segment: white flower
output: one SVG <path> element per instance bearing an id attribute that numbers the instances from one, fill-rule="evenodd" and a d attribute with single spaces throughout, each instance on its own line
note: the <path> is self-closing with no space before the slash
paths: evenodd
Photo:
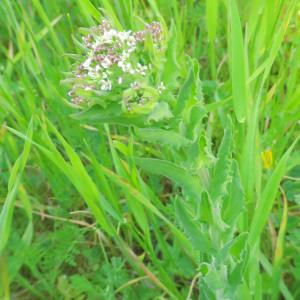
<path id="1" fill-rule="evenodd" d="M 140 75 L 145 76 L 146 74 L 146 72 L 148 68 L 146 65 L 144 66 L 139 63 L 137 65 L 137 70 L 136 68 L 137 73 L 142 74 Z"/>
<path id="2" fill-rule="evenodd" d="M 130 54 L 128 51 L 123 50 L 121 55 L 121 59 L 123 60 L 127 60 L 129 58 Z"/>
<path id="3" fill-rule="evenodd" d="M 98 77 L 98 71 L 97 73 L 94 69 L 90 69 L 88 73 L 88 76 L 94 79 Z"/>
<path id="4" fill-rule="evenodd" d="M 105 31 L 103 34 L 102 39 L 104 42 L 111 42 L 113 37 L 116 37 L 118 33 L 115 29 L 110 29 L 109 31 Z"/>
<path id="5" fill-rule="evenodd" d="M 106 69 L 110 67 L 112 65 L 112 61 L 107 57 L 105 57 L 101 63 L 101 66 Z"/>
<path id="6" fill-rule="evenodd" d="M 159 82 L 161 83 L 158 85 L 158 91 L 160 95 L 166 88 L 163 82 Z"/>
<path id="7" fill-rule="evenodd" d="M 121 78 L 120 76 L 118 79 L 118 84 L 122 84 L 123 80 L 122 76 Z"/>
<path id="8" fill-rule="evenodd" d="M 91 58 L 87 58 L 89 59 L 86 59 L 84 63 L 82 64 L 83 68 L 88 69 L 89 69 L 89 68 L 91 64 L 92 59 Z"/>
<path id="9" fill-rule="evenodd" d="M 128 63 L 123 63 L 125 62 L 121 60 L 121 61 L 118 62 L 118 68 L 119 66 L 122 70 L 122 71 L 127 73 L 134 74 L 135 72 L 135 71 L 132 67 L 131 63 L 127 62 Z"/>
<path id="10" fill-rule="evenodd" d="M 125 71 L 126 69 L 128 73 L 129 71 L 132 75 L 134 73 L 134 69 L 132 67 L 131 63 L 127 63 L 125 66 Z"/>
<path id="11" fill-rule="evenodd" d="M 126 31 L 128 32 L 119 32 L 117 36 L 118 36 L 119 39 L 123 42 L 124 42 L 129 39 L 131 35 L 131 31 Z"/>
<path id="12" fill-rule="evenodd" d="M 139 89 L 140 86 L 138 82 L 135 81 L 131 83 L 130 86 L 131 88 L 136 90 Z"/>
<path id="13" fill-rule="evenodd" d="M 112 82 L 109 80 L 103 80 L 99 81 L 101 82 L 101 90 L 106 91 L 110 91 L 112 88 Z"/>
<path id="14" fill-rule="evenodd" d="M 123 69 L 124 65 L 124 60 L 123 62 L 122 60 L 118 62 L 118 67 L 122 69 Z"/>
<path id="15" fill-rule="evenodd" d="M 136 50 L 136 47 L 137 41 L 134 36 L 130 36 L 127 41 L 128 50 L 130 53 Z"/>
<path id="16" fill-rule="evenodd" d="M 102 75 L 103 78 L 106 79 L 108 78 L 108 76 L 107 72 L 103 72 Z"/>

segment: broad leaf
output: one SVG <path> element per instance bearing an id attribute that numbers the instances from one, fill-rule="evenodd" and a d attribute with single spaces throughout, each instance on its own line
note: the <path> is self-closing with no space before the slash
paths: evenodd
<path id="1" fill-rule="evenodd" d="M 135 132 L 140 139 L 147 142 L 154 143 L 160 145 L 172 147 L 174 147 L 178 149 L 184 147 L 191 145 L 191 141 L 187 139 L 178 133 L 174 131 L 165 130 L 158 128 L 137 128 L 136 127 Z"/>
<path id="2" fill-rule="evenodd" d="M 191 175 L 189 173 L 187 170 L 175 164 L 168 161 L 158 159 L 148 158 L 135 158 L 136 163 L 143 169 L 154 174 L 155 174 L 167 177 L 171 180 L 178 184 L 179 186 L 183 188 L 184 192 L 188 194 L 196 199 L 200 199 L 202 191 L 202 187 L 200 182 L 198 178 Z"/>
<path id="3" fill-rule="evenodd" d="M 201 228 L 196 225 L 197 223 L 193 220 L 191 215 L 187 212 L 184 206 L 181 202 L 182 201 L 177 199 L 175 202 L 175 207 L 176 217 L 179 221 L 187 236 L 191 241 L 191 242 L 197 251 L 198 250 L 204 253 L 208 253 L 212 251 L 212 245 L 209 239 L 207 232 L 202 232 Z"/>

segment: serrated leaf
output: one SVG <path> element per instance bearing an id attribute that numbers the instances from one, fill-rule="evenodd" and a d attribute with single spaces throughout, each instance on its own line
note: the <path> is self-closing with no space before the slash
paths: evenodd
<path id="1" fill-rule="evenodd" d="M 190 60 L 190 67 L 188 76 L 181 89 L 180 89 L 177 101 L 176 110 L 175 108 L 176 115 L 183 113 L 185 114 L 189 111 L 192 106 L 201 102 L 203 98 L 202 89 L 202 84 L 199 77 L 199 65 L 197 61 L 195 60 Z"/>
<path id="2" fill-rule="evenodd" d="M 226 195 L 226 187 L 228 182 L 230 178 L 231 164 L 231 155 L 232 133 L 232 124 L 230 119 L 228 118 L 227 124 L 221 144 L 218 151 L 217 160 L 214 167 L 213 174 L 209 189 L 210 195 L 213 202 L 216 202 L 220 200 L 220 198 Z"/>
<path id="3" fill-rule="evenodd" d="M 191 96 L 192 88 L 194 80 L 194 68 L 192 65 L 190 68 L 188 77 L 184 83 L 180 91 L 178 96 L 176 110 L 176 114 L 178 114 L 182 112 L 185 106 L 186 101 L 189 100 L 190 96 Z"/>
<path id="4" fill-rule="evenodd" d="M 241 253 L 247 248 L 246 245 L 248 241 L 248 236 L 250 235 L 246 232 L 243 232 L 235 238 L 234 239 L 232 244 L 230 248 L 230 254 L 234 257 L 239 261 L 241 261 Z"/>
<path id="5" fill-rule="evenodd" d="M 228 267 L 224 264 L 223 264 L 217 267 L 211 265 L 208 272 L 203 278 L 208 287 L 215 295 L 216 296 L 220 295 L 225 296 L 223 292 L 224 289 L 226 288 L 227 276 Z M 219 299 L 218 296 L 217 299 Z M 226 299 L 228 298 L 223 298 Z"/>
<path id="6" fill-rule="evenodd" d="M 250 235 L 246 232 L 243 232 L 236 237 L 232 237 L 223 247 L 220 251 L 218 255 L 218 259 L 220 263 L 221 262 L 225 261 L 228 257 L 228 256 L 238 262 L 241 261 L 241 253 L 245 250 L 248 240 L 248 236 Z"/>
<path id="7" fill-rule="evenodd" d="M 192 219 L 192 216 L 188 214 L 184 206 L 181 202 L 180 200 L 176 199 L 175 204 L 175 209 L 176 217 L 179 221 L 188 237 L 191 241 L 192 245 L 196 248 L 195 249 L 200 251 L 204 253 L 208 253 L 212 251 L 212 246 L 207 233 L 206 232 L 202 232 L 201 230 Z"/>
<path id="8" fill-rule="evenodd" d="M 203 119 L 206 115 L 207 114 L 204 106 L 202 105 L 197 104 L 193 106 L 192 106 L 189 113 L 188 121 L 187 125 L 186 136 L 190 139 L 195 140 L 198 138 L 199 134 L 199 129 L 201 129 Z"/>
<path id="9" fill-rule="evenodd" d="M 233 226 L 237 220 L 238 216 L 245 210 L 245 197 L 244 192 L 241 181 L 237 162 L 234 160 L 232 165 L 233 171 L 232 175 L 232 179 L 228 187 L 228 194 L 225 198 L 223 202 L 222 213 L 222 217 L 226 224 Z"/>
<path id="10" fill-rule="evenodd" d="M 227 229 L 228 227 L 228 225 L 222 220 L 220 207 L 219 203 L 211 201 L 211 199 L 208 193 L 204 192 L 201 201 L 201 206 L 203 201 L 204 204 L 205 202 L 205 210 L 203 206 L 204 211 L 208 213 L 208 209 L 209 207 L 210 214 L 213 216 L 210 221 L 209 224 L 212 225 L 214 224 L 218 229 L 218 230 L 223 231 Z"/>
<path id="11" fill-rule="evenodd" d="M 235 266 L 229 275 L 229 280 L 230 284 L 234 287 L 237 287 L 243 280 L 243 275 L 246 265 L 247 259 L 249 255 L 249 246 L 247 243 L 249 234 L 244 232 L 245 233 L 240 234 L 237 238 L 235 238 L 231 248 L 230 247 L 230 252 L 231 256 L 235 258 L 237 262 Z"/>

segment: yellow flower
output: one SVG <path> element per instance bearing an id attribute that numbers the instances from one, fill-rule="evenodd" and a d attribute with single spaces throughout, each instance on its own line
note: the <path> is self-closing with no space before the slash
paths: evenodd
<path id="1" fill-rule="evenodd" d="M 272 168 L 273 164 L 273 154 L 271 149 L 268 149 L 264 150 L 261 154 L 262 161 L 263 163 L 263 167 L 268 170 Z"/>

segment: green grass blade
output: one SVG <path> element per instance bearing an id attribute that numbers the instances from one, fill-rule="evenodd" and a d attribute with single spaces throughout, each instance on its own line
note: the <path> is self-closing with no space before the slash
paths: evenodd
<path id="1" fill-rule="evenodd" d="M 262 196 L 257 208 L 254 213 L 254 215 L 251 224 L 249 239 L 249 244 L 254 245 L 258 242 L 261 236 L 261 233 L 267 221 L 275 199 L 278 189 L 279 184 L 282 178 L 286 171 L 286 165 L 291 153 L 295 146 L 299 142 L 300 137 L 298 137 L 290 147 L 279 161 L 277 166 L 270 177 L 262 193 Z"/>
<path id="2" fill-rule="evenodd" d="M 234 111 L 237 119 L 240 123 L 245 122 L 247 111 L 246 69 L 246 61 L 242 29 L 240 18 L 237 6 L 235 0 L 229 0 L 230 24 L 230 37 L 231 59 L 230 61 L 231 65 L 231 73 L 232 77 L 231 82 L 232 82 L 233 100 Z"/>
<path id="3" fill-rule="evenodd" d="M 22 154 L 20 155 L 12 169 L 8 185 L 8 193 L 5 200 L 4 205 L 1 211 L 0 218 L 0 256 L 4 250 L 8 240 L 10 234 L 13 214 L 14 209 L 15 199 L 19 186 L 22 174 L 28 159 L 29 154 L 31 146 L 31 142 L 33 131 L 33 120 L 31 120 L 27 132 L 26 137 L 29 138 L 25 142 Z"/>

